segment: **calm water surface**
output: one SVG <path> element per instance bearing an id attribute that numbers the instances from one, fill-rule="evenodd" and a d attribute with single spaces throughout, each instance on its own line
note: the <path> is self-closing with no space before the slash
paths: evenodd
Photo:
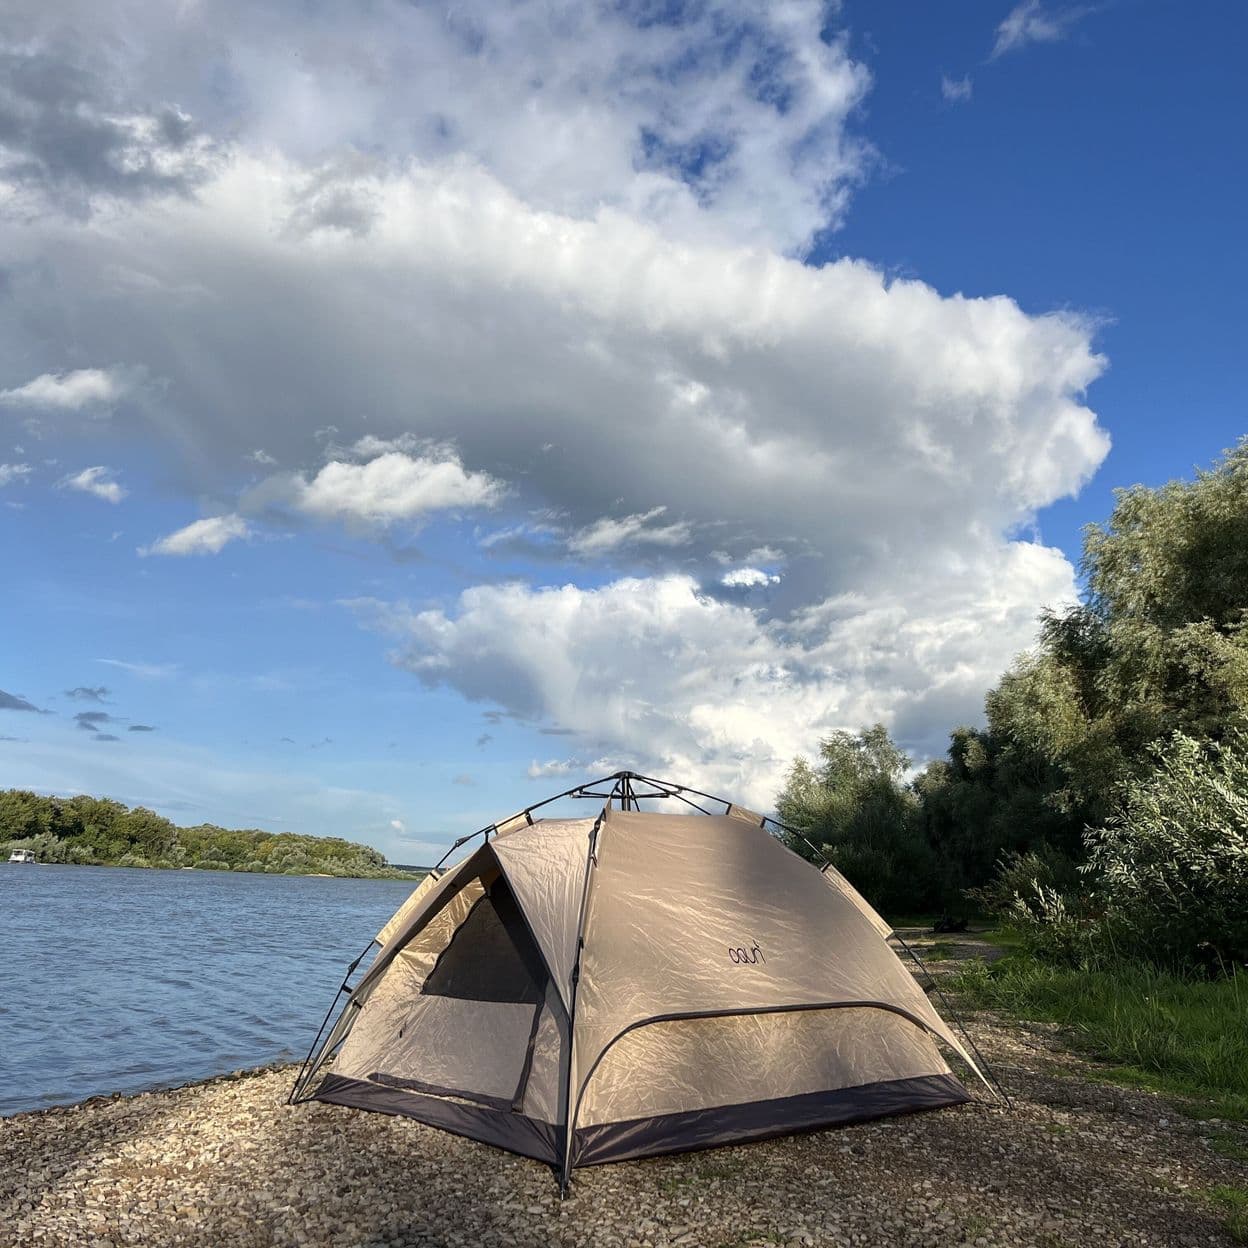
<path id="1" fill-rule="evenodd" d="M 172 1085 L 270 1061 L 303 1057 L 347 966 L 412 889 L 414 882 L 353 880 L 243 874 L 0 863 L 0 1115 L 81 1099 L 96 1094 Z"/>

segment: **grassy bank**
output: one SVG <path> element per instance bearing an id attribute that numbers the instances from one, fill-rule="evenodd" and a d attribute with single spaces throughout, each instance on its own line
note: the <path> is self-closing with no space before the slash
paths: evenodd
<path id="1" fill-rule="evenodd" d="M 1018 952 L 990 966 L 976 961 L 954 975 L 950 985 L 975 1004 L 1018 1018 L 1060 1024 L 1074 1048 L 1109 1065 L 1106 1078 L 1180 1096 L 1194 1102 L 1190 1109 L 1198 1115 L 1248 1121 L 1248 976 L 1243 971 L 1215 981 L 1188 977 L 1140 963 L 1121 961 L 1083 968 L 1050 965 Z"/>

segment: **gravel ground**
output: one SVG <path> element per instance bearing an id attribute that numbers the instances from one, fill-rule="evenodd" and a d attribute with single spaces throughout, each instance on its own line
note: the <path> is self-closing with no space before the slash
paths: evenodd
<path id="1" fill-rule="evenodd" d="M 1218 1184 L 1248 1184 L 1248 1146 L 1248 1130 L 1241 1125 L 1190 1120 L 1163 1098 L 1096 1082 L 1089 1067 L 1064 1051 L 1050 1029 L 1009 1025 L 981 1016 L 974 1021 L 977 1038 L 1016 1101 L 1013 1112 L 979 1104 L 750 1145 L 578 1171 L 569 1200 L 561 1203 L 549 1168 L 404 1120 L 324 1105 L 285 1106 L 293 1071 L 270 1069 L 177 1089 L 0 1119 L 0 1245 L 415 1245 L 549 1246 L 942 1245 L 1213 1245 L 1233 1243 L 1203 1191 Z"/>

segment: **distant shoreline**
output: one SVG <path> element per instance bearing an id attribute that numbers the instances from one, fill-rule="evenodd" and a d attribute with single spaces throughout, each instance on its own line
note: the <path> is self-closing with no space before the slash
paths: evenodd
<path id="1" fill-rule="evenodd" d="M 17 868 L 44 867 L 86 867 L 138 871 L 194 872 L 199 873 L 244 876 L 285 877 L 419 882 L 429 873 L 429 869 L 402 870 L 395 869 L 374 874 L 334 873 L 326 872 L 290 870 L 274 871 L 259 871 L 211 866 L 176 866 L 115 862 L 57 862 L 11 863 L 0 859 L 0 866 Z"/>

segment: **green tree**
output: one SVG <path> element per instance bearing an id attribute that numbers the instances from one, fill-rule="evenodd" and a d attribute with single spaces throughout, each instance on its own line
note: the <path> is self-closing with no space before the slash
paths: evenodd
<path id="1" fill-rule="evenodd" d="M 819 759 L 814 766 L 802 757 L 795 761 L 775 805 L 780 819 L 802 836 L 785 838 L 794 850 L 810 858 L 816 855 L 806 841 L 835 864 L 875 906 L 893 914 L 927 908 L 937 900 L 938 888 L 933 856 L 920 828 L 918 798 L 904 780 L 911 760 L 894 744 L 882 724 L 854 734 L 839 731 L 821 741 Z"/>

